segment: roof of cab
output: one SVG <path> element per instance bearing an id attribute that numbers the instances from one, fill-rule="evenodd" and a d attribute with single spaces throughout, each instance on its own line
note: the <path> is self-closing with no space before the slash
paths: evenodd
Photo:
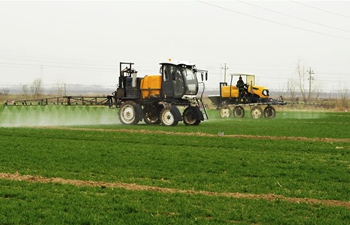
<path id="1" fill-rule="evenodd" d="M 256 76 L 254 74 L 246 73 L 231 73 L 230 76 Z"/>
<path id="2" fill-rule="evenodd" d="M 188 61 L 167 61 L 159 63 L 162 65 L 164 64 L 179 65 L 194 66 L 195 66 L 195 64 Z"/>

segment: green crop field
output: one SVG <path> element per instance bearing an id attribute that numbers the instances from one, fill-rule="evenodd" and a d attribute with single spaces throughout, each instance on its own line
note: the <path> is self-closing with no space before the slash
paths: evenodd
<path id="1" fill-rule="evenodd" d="M 308 111 L 284 111 L 280 108 L 275 119 L 254 119 L 247 117 L 239 119 L 232 118 L 220 119 L 216 110 L 209 110 L 210 120 L 202 122 L 199 126 L 186 126 L 182 123 L 174 127 L 140 124 L 132 126 L 123 126 L 118 122 L 117 110 L 104 107 L 74 107 L 54 106 L 22 107 L 1 107 L 0 115 L 0 224 L 345 224 L 350 224 L 350 112 Z"/>

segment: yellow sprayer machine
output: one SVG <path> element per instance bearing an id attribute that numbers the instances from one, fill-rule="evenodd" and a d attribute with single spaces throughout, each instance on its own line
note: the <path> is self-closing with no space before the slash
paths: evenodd
<path id="1" fill-rule="evenodd" d="M 250 110 L 251 117 L 255 119 L 261 118 L 263 116 L 266 118 L 274 118 L 276 115 L 276 109 L 271 105 L 285 105 L 286 103 L 281 100 L 277 100 L 270 98 L 269 93 L 269 89 L 263 86 L 255 85 L 255 75 L 251 74 L 241 73 L 233 73 L 235 74 L 230 74 L 231 78 L 230 85 L 226 82 L 220 82 L 220 96 L 208 96 L 212 103 L 217 106 L 220 111 L 220 117 L 225 118 L 229 117 L 232 115 L 235 117 L 242 118 L 245 114 L 244 106 L 249 106 Z M 238 86 L 237 88 L 236 82 L 240 77 L 245 78 L 244 89 L 240 90 Z M 230 106 L 234 106 L 233 107 L 232 111 Z M 265 106 L 264 110 L 261 106 Z"/>
<path id="2" fill-rule="evenodd" d="M 119 118 L 122 123 L 126 125 L 136 124 L 143 119 L 146 124 L 161 124 L 165 126 L 173 126 L 177 125 L 179 121 L 183 121 L 187 125 L 197 125 L 204 120 L 204 115 L 208 119 L 207 113 L 202 101 L 202 97 L 204 90 L 204 83 L 197 80 L 197 74 L 201 73 L 202 82 L 204 77 L 206 80 L 209 73 L 205 70 L 200 70 L 196 68 L 195 64 L 189 62 L 177 61 L 168 61 L 160 63 L 160 75 L 147 75 L 142 78 L 137 77 L 137 72 L 133 67 L 134 63 L 124 62 L 120 62 L 120 72 L 118 88 L 113 97 L 119 110 Z M 197 98 L 200 84 L 202 87 L 202 94 Z M 178 106 L 184 107 L 183 113 L 179 110 Z"/>

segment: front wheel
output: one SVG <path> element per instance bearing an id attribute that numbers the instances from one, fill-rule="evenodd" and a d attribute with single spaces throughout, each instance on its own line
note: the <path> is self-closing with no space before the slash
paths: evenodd
<path id="1" fill-rule="evenodd" d="M 127 125 L 133 125 L 138 123 L 139 122 L 137 119 L 135 107 L 136 107 L 136 103 L 131 101 L 127 101 L 121 104 L 119 111 L 119 118 L 122 124 Z"/>
<path id="2" fill-rule="evenodd" d="M 175 126 L 179 123 L 177 122 L 179 121 L 175 120 L 175 116 L 174 115 L 171 111 L 171 107 L 166 107 L 162 109 L 160 113 L 160 118 L 162 125 L 167 126 Z"/>
<path id="3" fill-rule="evenodd" d="M 199 125 L 201 121 L 197 117 L 196 110 L 195 108 L 190 106 L 191 107 L 187 107 L 184 111 L 183 114 L 183 120 L 186 126 L 187 125 Z"/>

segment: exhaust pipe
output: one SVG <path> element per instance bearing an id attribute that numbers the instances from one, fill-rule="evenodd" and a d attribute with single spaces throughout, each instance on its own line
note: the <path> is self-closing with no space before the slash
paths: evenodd
<path id="1" fill-rule="evenodd" d="M 132 72 L 132 79 L 133 77 L 132 82 L 132 87 L 135 88 L 136 88 L 137 74 L 136 70 L 133 74 Z"/>

